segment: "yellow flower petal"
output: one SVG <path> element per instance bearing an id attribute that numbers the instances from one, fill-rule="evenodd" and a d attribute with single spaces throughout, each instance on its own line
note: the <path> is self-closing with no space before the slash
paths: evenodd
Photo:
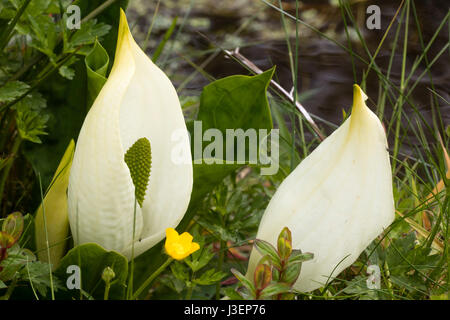
<path id="1" fill-rule="evenodd" d="M 189 233 L 185 232 L 179 236 L 177 231 L 172 228 L 168 228 L 166 231 L 166 236 L 165 249 L 167 254 L 173 258 L 177 260 L 181 260 L 185 258 L 191 254 L 199 249 L 200 247 L 198 243 L 192 242 L 193 238 Z"/>

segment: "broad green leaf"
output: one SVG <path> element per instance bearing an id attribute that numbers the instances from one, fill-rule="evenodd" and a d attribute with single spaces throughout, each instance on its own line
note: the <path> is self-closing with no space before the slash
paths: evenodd
<path id="1" fill-rule="evenodd" d="M 272 119 L 266 93 L 269 84 L 274 72 L 273 68 L 259 75 L 253 76 L 236 75 L 217 80 L 205 87 L 202 91 L 199 111 L 197 121 L 202 121 L 202 130 L 213 128 L 219 129 L 224 135 L 227 129 L 241 129 L 245 130 L 251 128 L 272 130 Z"/>
<path id="2" fill-rule="evenodd" d="M 117 252 L 111 251 L 107 251 L 97 244 L 91 243 L 87 243 L 76 247 L 69 251 L 67 255 L 62 259 L 58 268 L 55 273 L 59 278 L 65 282 L 70 275 L 66 272 L 68 267 L 72 265 L 79 266 L 81 271 L 81 289 L 96 299 L 103 299 L 105 284 L 101 277 L 104 269 L 108 266 L 112 268 L 116 276 L 111 283 L 111 287 L 109 295 L 109 299 L 123 299 L 125 295 L 126 282 L 128 271 L 128 262 L 126 258 Z M 67 292 L 73 298 L 79 299 L 80 294 L 79 290 L 74 289 Z"/>
<path id="3" fill-rule="evenodd" d="M 109 63 L 109 57 L 106 51 L 96 39 L 93 49 L 86 57 L 85 62 L 87 74 L 87 92 L 88 90 L 87 105 L 89 109 L 95 100 L 95 99 L 106 81 L 107 80 L 106 75 Z"/>

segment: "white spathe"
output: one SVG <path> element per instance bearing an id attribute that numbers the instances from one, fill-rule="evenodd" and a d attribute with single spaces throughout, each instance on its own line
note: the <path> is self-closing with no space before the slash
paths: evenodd
<path id="1" fill-rule="evenodd" d="M 169 79 L 146 55 L 135 42 L 130 32 L 124 12 L 121 11 L 117 45 L 114 65 L 107 80 L 86 117 L 78 138 L 71 171 L 68 190 L 68 205 L 70 225 L 75 244 L 94 242 L 109 250 L 115 250 L 130 258 L 132 244 L 134 241 L 134 256 L 139 255 L 153 246 L 165 237 L 166 228 L 177 226 L 187 209 L 192 189 L 193 175 L 189 138 L 177 93 Z M 152 158 L 150 178 L 142 208 L 137 205 L 135 239 L 133 240 L 134 188 L 129 169 L 124 160 L 124 154 L 137 140 L 144 137 L 150 141 Z M 182 155 L 183 159 L 174 159 L 173 149 Z"/>
<path id="2" fill-rule="evenodd" d="M 268 241 L 276 246 L 277 237 L 285 225 L 292 231 L 293 248 L 314 254 L 314 259 L 303 263 L 300 276 L 294 286 L 298 291 L 308 292 L 319 288 L 353 263 L 367 246 L 394 221 L 394 206 L 391 169 L 384 128 L 378 118 L 364 103 L 368 96 L 355 84 L 352 114 L 337 130 L 326 139 L 306 158 L 298 166 L 281 184 L 269 204 L 262 218 L 256 238 Z M 251 276 L 261 256 L 254 248 L 250 258 L 247 276 Z"/>

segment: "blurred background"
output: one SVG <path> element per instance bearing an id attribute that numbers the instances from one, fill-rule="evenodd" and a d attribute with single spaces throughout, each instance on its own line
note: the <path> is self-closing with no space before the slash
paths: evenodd
<path id="1" fill-rule="evenodd" d="M 354 0 L 347 1 L 357 27 L 347 18 L 343 19 L 344 8 L 340 7 L 338 0 L 311 0 L 298 2 L 298 18 L 317 30 L 298 23 L 298 53 L 295 57 L 296 32 L 296 0 L 281 0 L 282 9 L 293 18 L 286 15 L 283 23 L 281 12 L 272 6 L 280 7 L 280 0 L 166 0 L 162 1 L 134 0 L 129 3 L 128 15 L 135 38 L 142 45 L 146 43 L 146 52 L 151 55 L 177 16 L 176 27 L 158 63 L 170 76 L 182 97 L 197 96 L 210 80 L 234 74 L 252 74 L 237 62 L 227 57 L 220 49 L 234 50 L 239 47 L 241 53 L 264 71 L 275 64 L 277 68 L 274 79 L 290 92 L 293 85 L 288 46 L 288 40 L 295 58 L 298 62 L 298 88 L 301 102 L 323 130 L 328 133 L 342 122 L 344 109 L 347 113 L 351 105 L 352 93 L 352 83 L 360 83 L 367 64 L 354 58 L 331 40 L 341 43 L 368 61 L 367 49 L 372 55 L 376 51 L 391 22 L 394 21 L 375 60 L 382 72 L 396 85 L 400 84 L 405 33 L 404 28 L 408 22 L 407 42 L 405 65 L 407 76 L 411 71 L 413 64 L 430 40 L 434 40 L 426 56 L 411 75 L 411 83 L 417 83 L 410 98 L 428 123 L 433 123 L 432 103 L 438 104 L 444 128 L 450 124 L 450 87 L 449 49 L 442 53 L 427 71 L 427 62 L 432 61 L 449 41 L 448 27 L 444 27 L 442 32 L 434 34 L 449 11 L 449 0 L 431 0 L 415 1 L 416 20 L 412 10 L 408 21 L 399 14 L 393 20 L 402 1 L 389 0 L 377 1 Z M 370 98 L 368 105 L 375 110 L 383 88 L 376 73 L 372 70 L 367 77 L 366 90 Z M 374 4 L 381 8 L 381 29 L 368 30 L 366 26 L 367 7 Z M 385 116 L 390 118 L 395 100 L 384 107 Z M 405 107 L 405 125 L 414 112 L 411 108 Z M 431 98 L 431 87 L 442 98 L 435 101 Z M 404 132 L 413 145 L 415 140 L 412 132 Z M 411 153 L 406 143 L 401 151 Z M 425 70 L 428 75 L 419 77 Z M 363 45 L 360 36 L 365 40 Z"/>

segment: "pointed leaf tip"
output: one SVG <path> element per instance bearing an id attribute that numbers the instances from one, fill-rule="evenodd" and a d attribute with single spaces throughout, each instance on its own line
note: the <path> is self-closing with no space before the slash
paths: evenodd
<path id="1" fill-rule="evenodd" d="M 368 98 L 368 97 L 362 89 L 356 84 L 354 84 L 353 87 L 353 101 L 351 117 L 353 119 L 360 119 L 351 122 L 358 123 L 361 119 L 357 114 L 364 110 L 368 110 L 368 108 L 365 102 Z"/>

